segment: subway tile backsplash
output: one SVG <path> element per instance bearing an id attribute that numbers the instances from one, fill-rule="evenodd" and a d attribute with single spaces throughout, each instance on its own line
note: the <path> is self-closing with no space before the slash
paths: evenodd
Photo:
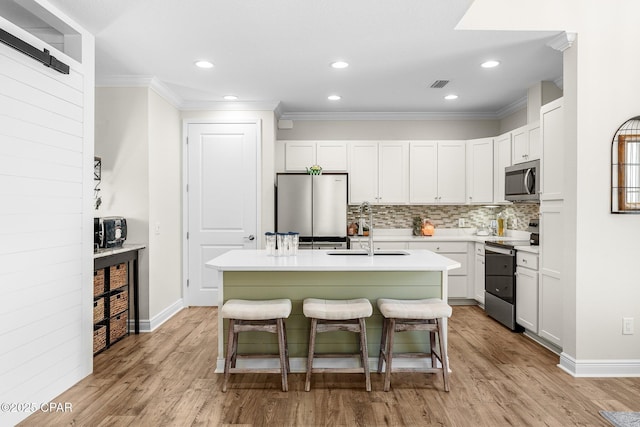
<path id="1" fill-rule="evenodd" d="M 507 220 L 507 229 L 518 230 L 526 230 L 530 219 L 539 217 L 539 204 L 513 204 L 513 205 L 493 207 L 466 205 L 432 205 L 428 206 L 410 205 L 373 205 L 374 227 L 383 229 L 412 228 L 413 217 L 419 217 L 429 219 L 436 227 L 449 228 L 458 228 L 458 220 L 462 217 L 465 221 L 465 227 L 477 227 L 488 224 L 490 220 L 495 219 L 497 214 L 502 212 Z M 358 205 L 350 205 L 348 209 L 348 223 L 355 222 L 359 218 Z"/>

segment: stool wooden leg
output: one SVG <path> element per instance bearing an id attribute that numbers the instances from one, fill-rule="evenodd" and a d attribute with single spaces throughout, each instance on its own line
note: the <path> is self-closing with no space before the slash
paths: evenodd
<path id="1" fill-rule="evenodd" d="M 370 373 L 368 359 L 368 350 L 366 334 L 366 324 L 364 318 L 359 318 L 360 334 L 360 349 L 361 359 L 363 367 L 365 378 L 366 390 L 370 392 L 371 390 L 371 386 Z"/>
<path id="2" fill-rule="evenodd" d="M 431 364 L 432 368 L 436 368 L 437 367 L 436 342 L 436 332 L 434 331 L 429 331 L 430 342 Z M 429 323 L 433 323 L 436 321 L 429 321 Z"/>
<path id="3" fill-rule="evenodd" d="M 282 326 L 284 335 L 285 359 L 286 361 L 286 367 L 287 373 L 291 373 L 289 358 L 288 346 L 286 328 L 286 323 L 283 318 Z"/>
<path id="4" fill-rule="evenodd" d="M 286 350 L 284 326 L 284 322 L 282 318 L 277 318 L 277 330 L 279 353 L 280 364 L 282 387 L 282 391 L 287 392 L 288 390 L 287 370 L 286 355 Z"/>
<path id="5" fill-rule="evenodd" d="M 386 365 L 385 372 L 384 385 L 383 389 L 385 392 L 390 390 L 390 383 L 392 368 L 393 346 L 394 337 L 395 329 L 395 318 L 388 319 L 387 330 L 386 361 L 385 359 Z"/>
<path id="6" fill-rule="evenodd" d="M 235 319 L 229 319 L 229 324 L 227 349 L 227 353 L 225 359 L 224 376 L 223 387 L 222 391 L 226 393 L 228 381 L 230 376 L 231 361 L 234 356 L 234 347 L 235 335 L 234 331 Z"/>
<path id="7" fill-rule="evenodd" d="M 237 357 L 238 351 L 239 334 L 238 332 L 234 332 L 233 339 L 233 348 L 231 360 L 231 368 L 235 368 L 236 366 Z M 234 321 L 234 327 L 237 322 Z"/>
<path id="8" fill-rule="evenodd" d="M 443 337 L 443 319 L 436 319 L 436 321 L 438 332 L 438 340 L 440 344 L 440 355 L 443 372 L 443 376 L 444 388 L 446 392 L 450 392 L 449 383 L 449 379 L 448 356 Z"/>
<path id="9" fill-rule="evenodd" d="M 311 318 L 310 333 L 308 354 L 307 361 L 307 369 L 305 383 L 305 391 L 310 391 L 310 387 L 311 377 L 315 347 L 315 342 L 317 323 L 317 318 Z"/>
<path id="10" fill-rule="evenodd" d="M 388 318 L 383 317 L 383 321 L 381 338 L 380 349 L 378 360 L 378 368 L 377 373 L 381 373 L 383 369 L 384 362 L 386 355 L 387 330 Z"/>

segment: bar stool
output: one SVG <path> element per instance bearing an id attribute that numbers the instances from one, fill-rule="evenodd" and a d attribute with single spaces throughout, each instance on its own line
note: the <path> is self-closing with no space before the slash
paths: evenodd
<path id="1" fill-rule="evenodd" d="M 284 319 L 289 317 L 291 310 L 291 301 L 287 299 L 263 300 L 251 300 L 229 299 L 221 309 L 222 318 L 229 318 L 227 350 L 225 359 L 223 392 L 227 391 L 227 384 L 231 373 L 245 373 L 254 372 L 281 373 L 282 391 L 288 391 L 288 385 L 287 374 L 290 370 L 285 324 Z M 271 354 L 260 354 L 242 355 L 237 353 L 238 341 L 238 333 L 248 331 L 262 331 L 277 334 L 279 351 L 277 355 Z M 236 360 L 239 358 L 260 357 L 279 357 L 279 369 L 265 368 L 236 368 Z"/>
<path id="2" fill-rule="evenodd" d="M 398 368 L 394 371 L 417 372 L 428 372 L 435 373 L 442 372 L 445 391 L 449 392 L 449 379 L 447 350 L 443 338 L 443 320 L 450 317 L 452 313 L 452 308 L 440 299 L 435 298 L 431 299 L 411 300 L 377 299 L 377 305 L 383 316 L 383 328 L 378 365 L 378 373 L 382 372 L 384 363 L 386 363 L 384 385 L 384 391 L 389 391 L 392 368 L 392 357 L 431 357 L 431 368 Z M 401 353 L 393 354 L 394 332 L 412 331 L 429 331 L 430 353 Z M 438 336 L 439 346 L 439 356 L 436 352 L 436 332 Z M 441 362 L 442 368 L 437 368 L 437 360 Z"/>
<path id="3" fill-rule="evenodd" d="M 371 385 L 369 368 L 365 318 L 372 315 L 372 307 L 370 301 L 364 298 L 348 300 L 329 300 L 308 298 L 303 301 L 303 312 L 305 316 L 311 319 L 309 345 L 305 386 L 305 391 L 310 391 L 311 376 L 312 372 L 365 373 L 366 391 L 371 391 Z M 313 368 L 313 358 L 339 357 L 345 354 L 315 354 L 315 345 L 316 333 L 329 332 L 332 331 L 346 331 L 359 333 L 359 355 L 362 367 L 358 368 Z"/>

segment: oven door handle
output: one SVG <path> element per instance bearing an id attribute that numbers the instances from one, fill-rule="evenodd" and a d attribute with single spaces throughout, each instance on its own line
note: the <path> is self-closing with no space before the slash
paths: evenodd
<path id="1" fill-rule="evenodd" d="M 535 186 L 535 182 L 534 181 L 534 185 L 530 185 L 530 177 L 533 176 L 532 173 L 532 168 L 528 168 L 524 176 L 524 183 L 525 189 L 528 195 L 532 194 L 533 188 Z"/>

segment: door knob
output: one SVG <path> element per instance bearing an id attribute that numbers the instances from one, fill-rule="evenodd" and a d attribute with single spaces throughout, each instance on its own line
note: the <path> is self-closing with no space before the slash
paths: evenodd
<path id="1" fill-rule="evenodd" d="M 256 238 L 255 237 L 254 235 L 250 235 L 247 237 L 244 238 L 250 240 L 248 241 L 252 241 Z"/>

